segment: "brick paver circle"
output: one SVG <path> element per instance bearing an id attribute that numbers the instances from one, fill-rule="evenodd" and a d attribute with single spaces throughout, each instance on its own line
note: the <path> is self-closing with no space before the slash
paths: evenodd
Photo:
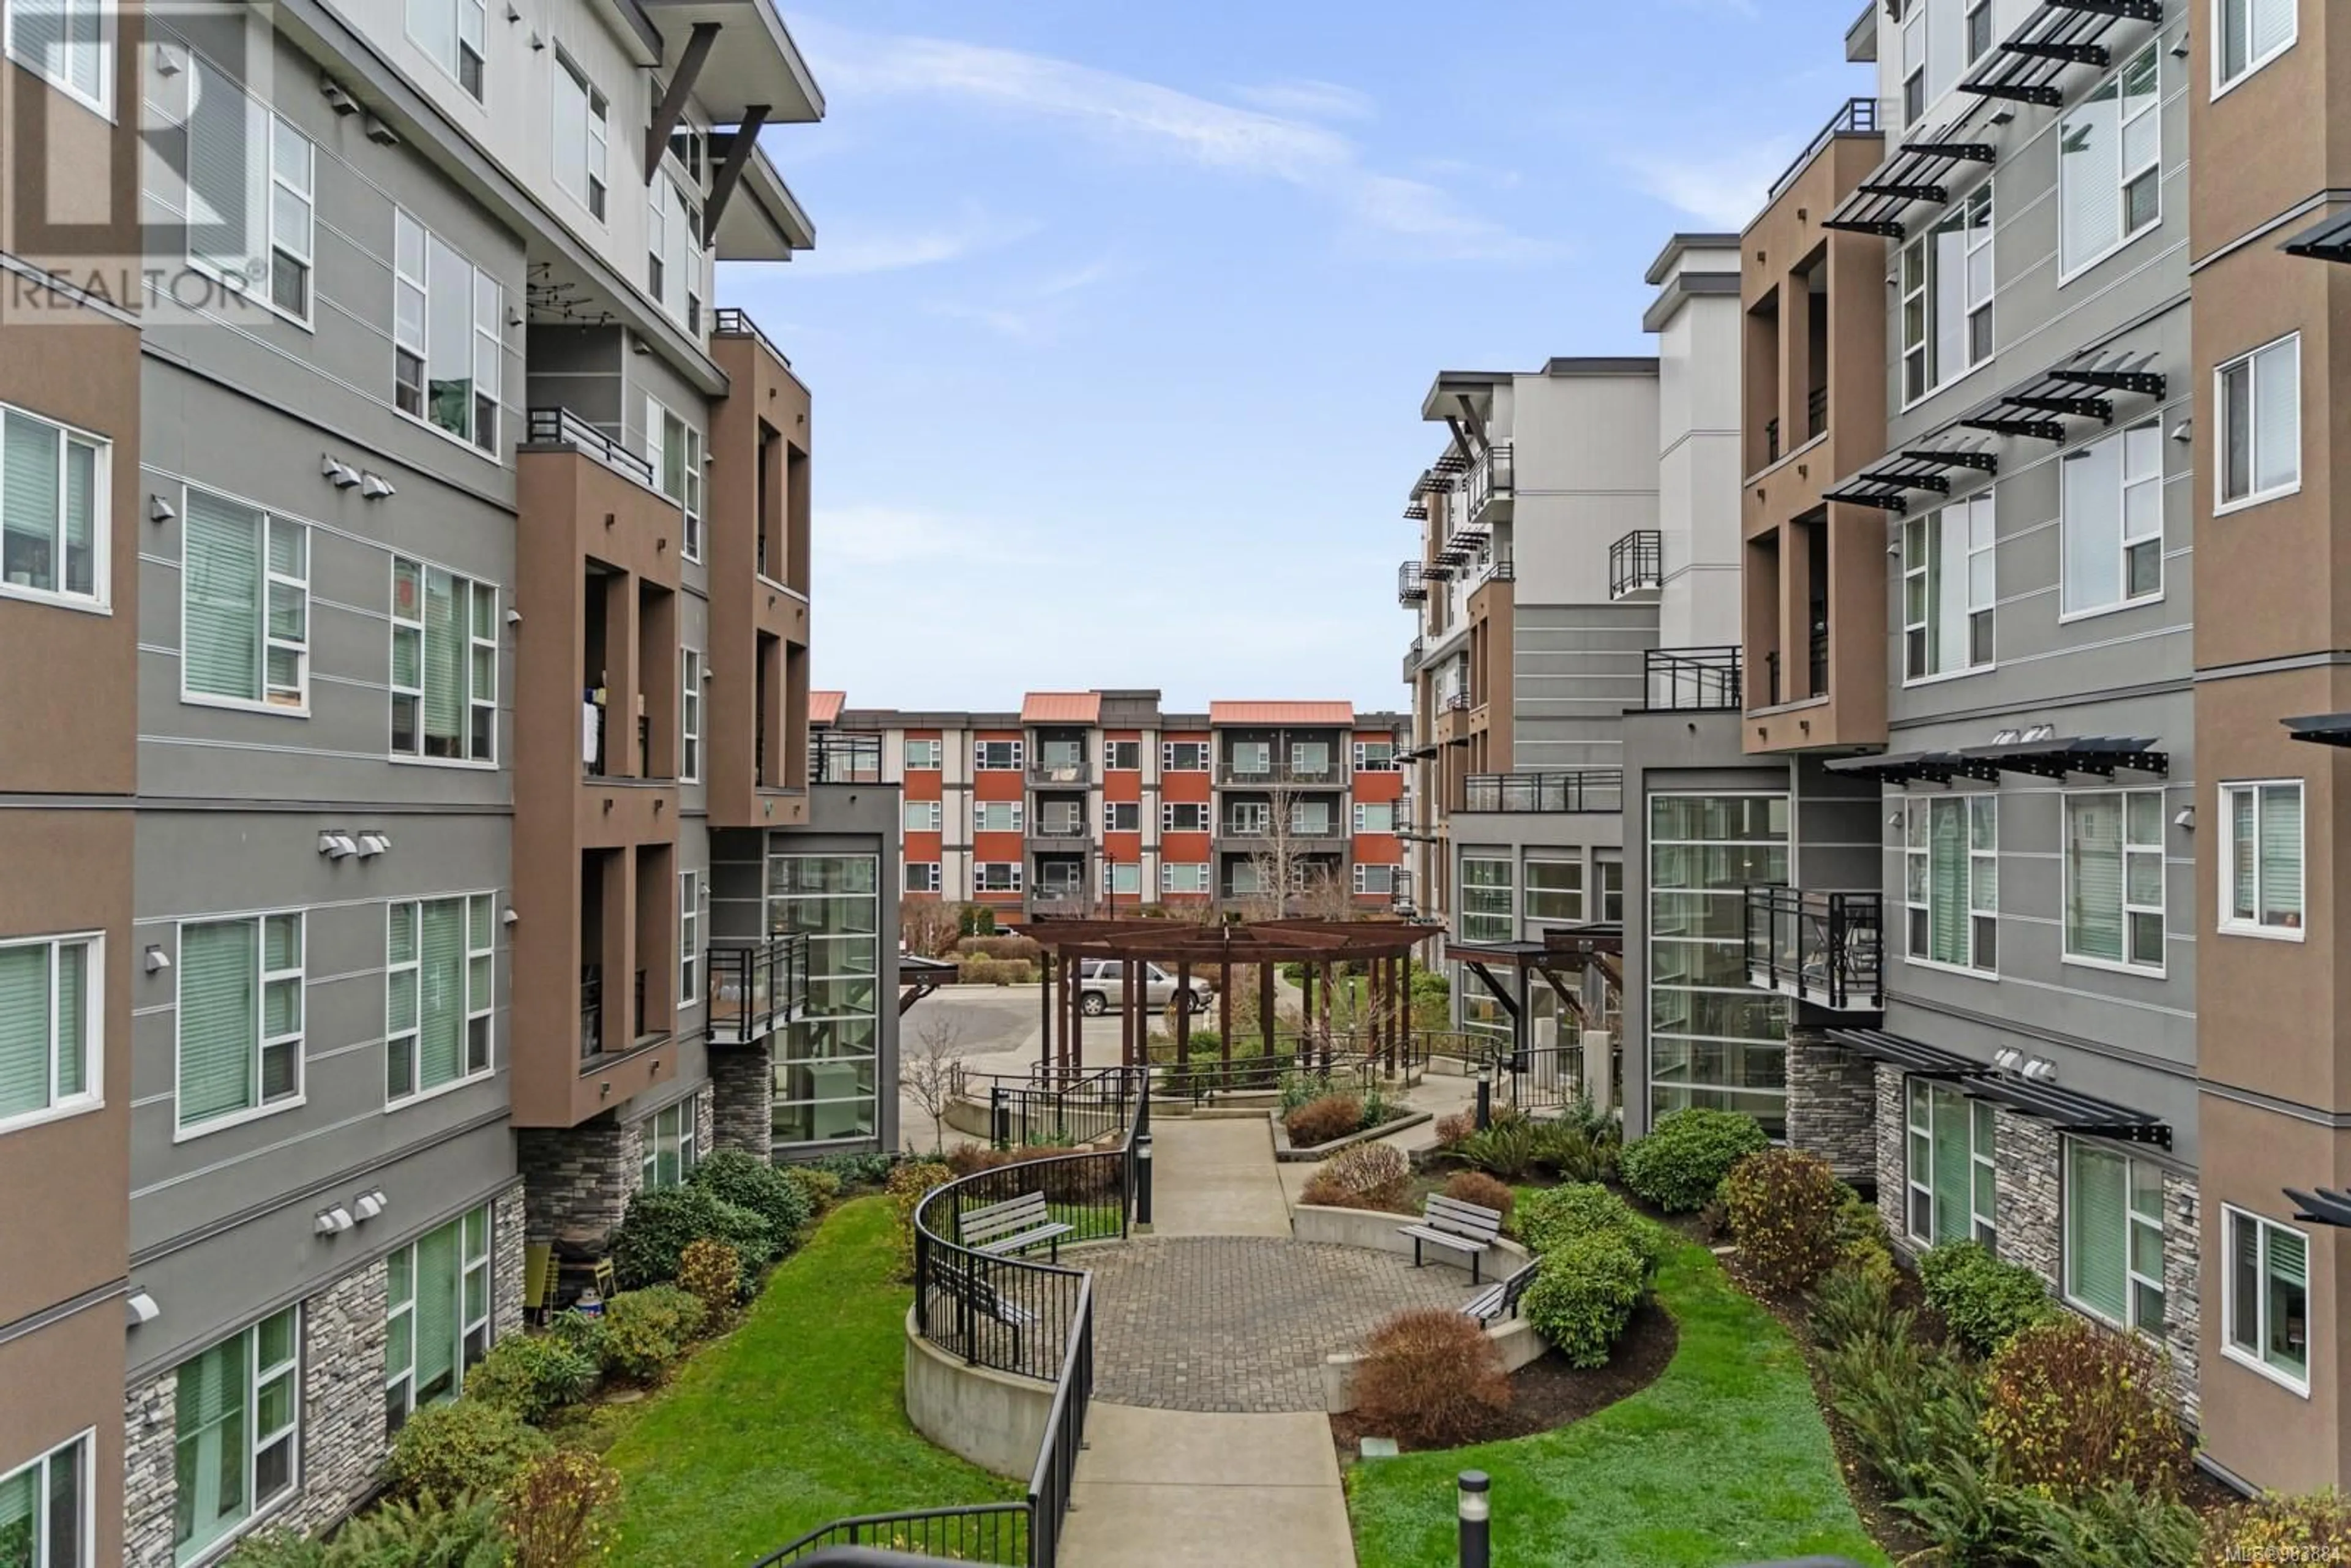
<path id="1" fill-rule="evenodd" d="M 1437 1262 L 1416 1270 L 1407 1256 L 1265 1237 L 1146 1238 L 1086 1253 L 1081 1265 L 1092 1272 L 1095 1304 L 1095 1396 L 1115 1403 L 1167 1409 L 1259 1413 L 1322 1411 L 1322 1365 L 1330 1352 L 1356 1349 L 1369 1330 L 1395 1311 L 1415 1307 L 1458 1307 L 1472 1291 L 1467 1271 Z"/>

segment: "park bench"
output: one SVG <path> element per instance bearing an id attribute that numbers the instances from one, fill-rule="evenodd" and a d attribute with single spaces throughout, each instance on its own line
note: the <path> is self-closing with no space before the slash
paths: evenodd
<path id="1" fill-rule="evenodd" d="M 1041 1243 L 1051 1243 L 1053 1260 L 1058 1261 L 1058 1238 L 1073 1232 L 1073 1226 L 1052 1220 L 1043 1193 L 1039 1191 L 963 1213 L 957 1220 L 957 1236 L 962 1244 L 980 1252 L 994 1255 L 1018 1252 Z"/>
<path id="2" fill-rule="evenodd" d="M 1420 1224 L 1398 1227 L 1399 1233 L 1413 1238 L 1415 1268 L 1422 1267 L 1424 1243 L 1469 1254 L 1474 1283 L 1479 1281 L 1482 1252 L 1498 1239 L 1503 1217 L 1496 1210 L 1433 1194 L 1427 1199 Z"/>
<path id="3" fill-rule="evenodd" d="M 1464 1303 L 1459 1311 L 1479 1322 L 1490 1322 L 1505 1315 L 1517 1317 L 1520 1299 L 1535 1279 L 1539 1267 L 1538 1262 L 1531 1260 L 1502 1281 L 1485 1288 Z"/>
<path id="4" fill-rule="evenodd" d="M 930 1277 L 953 1299 L 975 1317 L 984 1317 L 1011 1329 L 1014 1363 L 1021 1361 L 1021 1332 L 1034 1321 L 1035 1313 L 1005 1298 L 981 1272 L 977 1260 L 960 1265 L 950 1257 L 934 1265 Z M 976 1325 L 968 1316 L 957 1326 L 969 1346 L 975 1336 Z"/>

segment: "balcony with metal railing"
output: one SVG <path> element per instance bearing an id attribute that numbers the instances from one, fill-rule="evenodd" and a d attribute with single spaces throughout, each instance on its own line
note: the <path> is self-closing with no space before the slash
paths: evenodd
<path id="1" fill-rule="evenodd" d="M 876 783 L 882 781 L 882 737 L 878 733 L 825 730 L 812 733 L 810 741 L 810 779 L 815 784 Z"/>
<path id="2" fill-rule="evenodd" d="M 1743 936 L 1746 965 L 1751 986 L 1839 1012 L 1876 1012 L 1883 1010 L 1881 894 L 1876 891 L 1835 892 L 1806 890 L 1779 885 L 1750 885 L 1746 891 Z"/>
<path id="3" fill-rule="evenodd" d="M 1621 768 L 1592 768 L 1575 769 L 1469 775 L 1466 779 L 1463 811 L 1510 813 L 1616 813 L 1624 809 L 1624 773 Z"/>
<path id="4" fill-rule="evenodd" d="M 1505 439 L 1487 445 L 1467 470 L 1462 481 L 1465 518 L 1475 522 L 1490 505 L 1511 500 L 1514 494 L 1514 451 L 1512 443 Z"/>
<path id="5" fill-rule="evenodd" d="M 1879 133 L 1878 101 L 1874 98 L 1855 96 L 1843 104 L 1770 187 L 1766 204 L 1778 198 L 1818 153 L 1840 135 L 1852 134 L 1868 135 Z"/>
<path id="6" fill-rule="evenodd" d="M 1612 601 L 1662 590 L 1662 530 L 1635 529 L 1614 540 L 1610 549 L 1610 595 Z"/>
<path id="7" fill-rule="evenodd" d="M 559 406 L 539 406 L 528 409 L 525 445 L 542 448 L 568 447 L 583 454 L 649 488 L 655 488 L 655 477 L 648 459 L 628 450 L 620 441 L 568 408 Z"/>
<path id="8" fill-rule="evenodd" d="M 1741 706 L 1741 650 L 1737 644 L 1650 650 L 1645 654 L 1645 708 L 1649 711 L 1706 711 L 1736 710 Z"/>
<path id="9" fill-rule="evenodd" d="M 774 936 L 759 943 L 711 945 L 705 956 L 708 1040 L 718 1045 L 752 1044 L 800 1016 L 806 1007 L 808 986 L 807 937 L 796 935 Z"/>
<path id="10" fill-rule="evenodd" d="M 1397 578 L 1397 599 L 1401 605 L 1413 605 L 1426 602 L 1428 593 L 1425 564 L 1418 560 L 1407 560 L 1400 563 Z"/>

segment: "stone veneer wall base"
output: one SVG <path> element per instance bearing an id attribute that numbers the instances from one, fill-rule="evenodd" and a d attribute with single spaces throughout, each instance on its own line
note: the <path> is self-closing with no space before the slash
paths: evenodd
<path id="1" fill-rule="evenodd" d="M 772 1036 L 748 1047 L 712 1048 L 709 1056 L 712 1148 L 739 1149 L 764 1158 L 772 1158 L 774 1087 L 772 1074 Z"/>
<path id="2" fill-rule="evenodd" d="M 1872 1061 L 1833 1044 L 1815 1030 L 1792 1031 L 1787 1043 L 1787 1140 L 1792 1147 L 1825 1157 L 1837 1176 L 1849 1182 L 1876 1180 L 1879 1162 L 1875 1133 L 1878 1118 Z"/>

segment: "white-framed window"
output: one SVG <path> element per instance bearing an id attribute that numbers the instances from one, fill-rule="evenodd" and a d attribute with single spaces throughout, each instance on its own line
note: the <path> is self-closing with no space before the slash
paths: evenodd
<path id="1" fill-rule="evenodd" d="M 1104 862 L 1102 866 L 1102 891 L 1107 895 L 1140 895 L 1142 883 L 1141 877 L 1142 868 L 1139 862 L 1128 861 Z"/>
<path id="2" fill-rule="evenodd" d="M 648 242 L 647 292 L 670 314 L 697 337 L 701 329 L 702 303 L 709 297 L 704 273 L 707 260 L 701 238 L 702 219 L 698 199 L 690 194 L 673 172 L 664 171 L 648 185 Z"/>
<path id="3" fill-rule="evenodd" d="M 396 1432 L 417 1408 L 457 1396 L 465 1372 L 486 1353 L 490 1340 L 491 1209 L 486 1204 L 468 1211 L 389 1254 L 388 1335 L 385 1412 L 387 1431 Z"/>
<path id="4" fill-rule="evenodd" d="M 1390 895 L 1395 891 L 1395 865 L 1357 862 L 1353 867 L 1353 893 L 1368 895 Z"/>
<path id="5" fill-rule="evenodd" d="M 1995 515 L 1993 495 L 1989 491 L 1903 524 L 1905 681 L 1912 684 L 1990 668 L 1995 656 Z"/>
<path id="6" fill-rule="evenodd" d="M 1906 903 L 1907 906 L 1907 952 L 1912 960 L 1990 974 L 1997 970 L 1998 847 L 1996 796 L 1980 793 L 1906 801 Z"/>
<path id="7" fill-rule="evenodd" d="M 1993 350 L 1992 306 L 1995 287 L 1993 186 L 1987 179 L 1968 195 L 1953 202 L 1935 225 L 1902 249 L 1900 273 L 1905 403 L 1915 403 L 1989 360 Z"/>
<path id="8" fill-rule="evenodd" d="M 1915 1076 L 1907 1078 L 1907 1235 L 1922 1244 L 1932 1247 L 1954 1240 L 1973 1239 L 1989 1248 L 1996 1245 L 1995 1115 L 1990 1103 L 1970 1101 L 1957 1091 Z"/>
<path id="9" fill-rule="evenodd" d="M 1024 767 L 1025 745 L 1019 740 L 995 739 L 975 742 L 974 765 L 976 769 L 985 771 L 1019 771 Z"/>
<path id="10" fill-rule="evenodd" d="M 1023 866 L 1019 862 L 977 862 L 975 866 L 974 886 L 976 891 L 986 893 L 1006 893 L 1021 891 L 1023 882 Z"/>
<path id="11" fill-rule="evenodd" d="M 1619 860 L 1601 859 L 1594 863 L 1598 877 L 1600 899 L 1600 921 L 1604 924 L 1623 924 L 1625 913 L 1624 863 Z"/>
<path id="12" fill-rule="evenodd" d="M 104 940 L 102 934 L 84 933 L 0 943 L 0 1132 L 96 1107 L 103 1103 Z"/>
<path id="13" fill-rule="evenodd" d="M 1353 805 L 1353 831 L 1358 833 L 1389 833 L 1395 831 L 1395 805 L 1391 801 L 1359 801 Z"/>
<path id="14" fill-rule="evenodd" d="M 1209 767 L 1209 747 L 1207 743 L 1197 741 L 1171 741 L 1163 743 L 1163 772 L 1191 772 L 1207 771 Z"/>
<path id="15" fill-rule="evenodd" d="M 403 210 L 395 210 L 394 407 L 494 457 L 498 455 L 503 345 L 503 290 L 497 280 Z"/>
<path id="16" fill-rule="evenodd" d="M 1901 97 L 1904 126 L 1914 124 L 1923 117 L 1928 99 L 1927 72 L 1929 46 L 1928 42 L 1929 0 L 1908 0 L 1907 6 L 1897 6 L 1896 15 L 1900 16 L 1902 60 Z"/>
<path id="17" fill-rule="evenodd" d="M 113 114 L 116 6 L 112 0 L 12 0 L 5 8 L 7 55 L 64 93 L 110 120 Z"/>
<path id="18" fill-rule="evenodd" d="M 1296 837 L 1324 837 L 1333 832 L 1332 805 L 1329 801 L 1302 800 L 1291 802 L 1290 815 L 1290 831 Z"/>
<path id="19" fill-rule="evenodd" d="M 492 894 L 479 893 L 429 900 L 392 902 L 387 905 L 385 1096 L 388 1106 L 488 1074 L 492 1065 L 496 915 Z"/>
<path id="20" fill-rule="evenodd" d="M 1353 767 L 1356 771 L 1373 771 L 1386 772 L 1398 770 L 1395 743 L 1391 739 L 1357 740 L 1353 744 Z"/>
<path id="21" fill-rule="evenodd" d="M 1583 865 L 1579 860 L 1530 860 L 1525 864 L 1524 912 L 1528 919 L 1573 923 L 1584 919 Z"/>
<path id="22" fill-rule="evenodd" d="M 705 662 L 700 650 L 683 649 L 680 723 L 682 754 L 680 781 L 690 783 L 700 781 L 702 710 Z"/>
<path id="23" fill-rule="evenodd" d="M 1237 837 L 1262 837 L 1270 834 L 1271 806 L 1266 801 L 1238 801 L 1228 804 L 1225 831 L 1229 835 Z"/>
<path id="24" fill-rule="evenodd" d="M 2220 511 L 2248 507 L 2297 492 L 2301 486 L 2301 434 L 2300 339 L 2298 331 L 2221 365 L 2215 374 L 2221 415 L 2216 499 Z"/>
<path id="25" fill-rule="evenodd" d="M 2298 37 L 2297 0 L 2213 0 L 2215 47 L 2214 51 L 2212 96 L 2217 98 L 2292 47 Z"/>
<path id="26" fill-rule="evenodd" d="M 407 0 L 406 29 L 410 38 L 467 93 L 478 101 L 484 97 L 486 16 L 486 0 Z"/>
<path id="27" fill-rule="evenodd" d="M 1105 771 L 1140 771 L 1141 742 L 1132 739 L 1116 739 L 1105 741 Z"/>
<path id="28" fill-rule="evenodd" d="M 679 993 L 677 1008 L 683 1009 L 699 1006 L 703 1002 L 702 981 L 703 950 L 700 936 L 706 894 L 703 873 L 698 869 L 680 872 Z"/>
<path id="29" fill-rule="evenodd" d="M 1513 867 L 1509 859 L 1463 856 L 1460 862 L 1460 936 L 1464 942 L 1506 942 L 1515 938 Z"/>
<path id="30" fill-rule="evenodd" d="M 1017 832 L 1022 831 L 1024 813 L 1023 803 L 1017 801 L 977 801 L 974 805 L 974 823 L 976 831 L 1001 831 Z"/>
<path id="31" fill-rule="evenodd" d="M 2150 420 L 2067 452 L 2061 460 L 2061 616 L 2091 615 L 2163 597 L 2164 474 L 2160 420 Z"/>
<path id="32" fill-rule="evenodd" d="M 1269 776 L 1272 768 L 1272 743 L 1265 740 L 1236 740 L 1230 744 L 1228 754 L 1228 769 L 1234 776 Z"/>
<path id="33" fill-rule="evenodd" d="M 91 1483 L 92 1429 L 0 1477 L 0 1561 L 14 1568 L 94 1568 L 95 1490 Z"/>
<path id="34" fill-rule="evenodd" d="M 1290 747 L 1290 768 L 1294 775 L 1318 776 L 1329 771 L 1331 765 L 1331 748 L 1328 741 L 1292 741 Z"/>
<path id="35" fill-rule="evenodd" d="M 0 408 L 0 594 L 100 609 L 110 605 L 110 442 L 13 407 Z"/>
<path id="36" fill-rule="evenodd" d="M 682 1186 L 698 1162 L 695 1102 L 691 1096 L 656 1112 L 643 1123 L 640 1190 L 655 1191 Z"/>
<path id="37" fill-rule="evenodd" d="M 309 601 L 308 529 L 306 525 L 248 507 L 191 486 L 183 491 L 182 597 L 182 699 L 193 703 L 248 707 L 307 717 L 309 677 L 308 631 Z"/>
<path id="38" fill-rule="evenodd" d="M 1163 802 L 1162 816 L 1162 831 L 1165 832 L 1204 832 L 1209 831 L 1209 805 L 1205 802 Z"/>
<path id="39" fill-rule="evenodd" d="M 1968 0 L 1964 20 L 1965 40 L 1965 61 L 1971 67 L 1990 54 L 1995 41 L 1995 27 L 1993 0 Z"/>
<path id="40" fill-rule="evenodd" d="M 2068 791 L 2064 795 L 2064 956 L 2069 961 L 2162 973 L 2166 965 L 2165 935 L 2164 792 L 2160 789 Z"/>
<path id="41" fill-rule="evenodd" d="M 2220 785 L 2223 828 L 2222 902 L 2219 927 L 2224 933 L 2303 940 L 2304 881 L 2304 787 L 2300 780 L 2268 780 Z"/>
<path id="42" fill-rule="evenodd" d="M 909 770 L 933 770 L 943 767 L 943 742 L 937 738 L 910 738 L 904 741 L 904 768 Z"/>
<path id="43" fill-rule="evenodd" d="M 229 1336 L 176 1367 L 173 1559 L 184 1565 L 247 1529 L 296 1490 L 300 1400 L 298 1308 L 287 1307 Z"/>
<path id="44" fill-rule="evenodd" d="M 497 591 L 495 586 L 403 557 L 392 558 L 391 747 L 392 755 L 428 761 L 490 764 L 495 761 L 498 664 Z"/>
<path id="45" fill-rule="evenodd" d="M 2166 1322 L 2161 1170 L 2151 1163 L 2066 1138 L 2064 1177 L 2064 1282 L 2066 1301 L 2108 1323 L 2160 1336 Z"/>
<path id="46" fill-rule="evenodd" d="M 1207 894 L 1211 888 L 1209 865 L 1202 862 L 1163 862 L 1161 869 L 1161 886 L 1163 892 L 1181 894 Z"/>
<path id="47" fill-rule="evenodd" d="M 607 196 L 608 105 L 604 95 L 589 80 L 585 73 L 565 52 L 557 50 L 553 81 L 554 117 L 553 127 L 555 175 L 559 187 L 574 196 L 599 223 L 606 218 Z"/>
<path id="48" fill-rule="evenodd" d="M 904 862 L 904 890 L 908 893 L 925 894 L 938 894 L 941 888 L 941 867 L 938 862 Z"/>
<path id="49" fill-rule="evenodd" d="M 1227 897 L 1235 897 L 1253 895 L 1263 890 L 1262 883 L 1265 879 L 1259 865 L 1255 861 L 1242 860 L 1230 864 L 1226 889 Z M 1270 874 L 1270 868 L 1267 868 L 1267 874 Z"/>
<path id="50" fill-rule="evenodd" d="M 2231 1206 L 2225 1206 L 2227 1270 L 2224 1294 L 2224 1353 L 2306 1396 L 2309 1389 L 2308 1239 L 2304 1232 Z"/>
<path id="51" fill-rule="evenodd" d="M 2161 205 L 2160 45 L 2150 42 L 2062 118 L 2059 127 L 2062 280 L 2069 280 L 2158 224 Z"/>
<path id="52" fill-rule="evenodd" d="M 304 915 L 292 912 L 181 925 L 178 940 L 176 1129 L 183 1137 L 300 1102 L 303 1096 L 304 967 Z"/>
<path id="53" fill-rule="evenodd" d="M 1103 806 L 1103 827 L 1105 831 L 1132 832 L 1140 831 L 1140 801 L 1106 801 Z"/>
<path id="54" fill-rule="evenodd" d="M 941 830 L 943 815 L 943 803 L 937 800 L 910 800 L 903 803 L 903 826 L 906 831 L 936 831 Z"/>
<path id="55" fill-rule="evenodd" d="M 683 517 L 682 558 L 696 562 L 702 559 L 701 531 L 705 480 L 704 434 L 651 396 L 646 397 L 645 438 L 647 461 L 663 493 L 680 507 Z"/>

